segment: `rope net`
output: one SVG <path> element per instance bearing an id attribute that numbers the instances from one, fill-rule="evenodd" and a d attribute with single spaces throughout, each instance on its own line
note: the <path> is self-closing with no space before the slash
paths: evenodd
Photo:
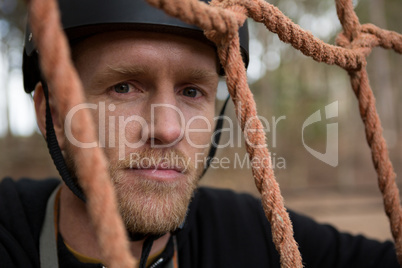
<path id="1" fill-rule="evenodd" d="M 269 153 L 267 148 L 262 123 L 257 118 L 256 105 L 252 94 L 247 84 L 246 72 L 239 49 L 238 29 L 248 17 L 264 24 L 269 31 L 276 33 L 283 42 L 291 44 L 294 48 L 317 61 L 339 66 L 347 71 L 350 77 L 352 88 L 358 98 L 360 115 L 364 123 L 367 141 L 371 149 L 372 158 L 378 177 L 378 184 L 382 194 L 386 214 L 389 218 L 399 263 L 402 263 L 402 214 L 398 189 L 395 179 L 396 175 L 393 170 L 378 114 L 375 105 L 375 99 L 369 84 L 366 68 L 366 58 L 374 47 L 380 46 L 402 54 L 402 34 L 381 29 L 371 24 L 361 25 L 354 11 L 351 0 L 336 0 L 337 14 L 344 30 L 336 39 L 337 46 L 326 44 L 295 24 L 276 7 L 262 0 L 212 0 L 210 5 L 194 0 L 146 0 L 152 5 L 163 10 L 170 15 L 197 26 L 204 30 L 206 36 L 216 44 L 220 61 L 225 70 L 228 89 L 235 106 L 236 113 L 242 130 L 247 126 L 262 131 L 244 132 L 245 138 L 260 147 L 245 145 L 250 159 L 269 159 Z M 75 148 L 74 152 L 78 178 L 88 200 L 87 204 L 92 223 L 96 231 L 105 264 L 109 267 L 133 267 L 138 264 L 131 254 L 122 221 L 117 208 L 113 187 L 109 178 L 106 158 L 99 147 L 87 149 Z M 58 105 L 61 117 L 65 117 L 69 110 L 84 101 L 82 85 L 71 61 L 68 43 L 62 29 L 56 0 L 27 0 L 29 7 L 29 18 L 34 39 L 39 52 L 40 62 L 41 68 Z M 283 203 L 283 199 L 270 162 L 258 161 L 262 166 L 252 166 L 256 185 L 261 194 L 264 211 L 271 224 L 273 241 L 279 253 L 282 267 L 303 267 L 301 256 L 294 238 L 292 225 Z M 88 110 L 78 114 L 72 127 L 72 134 L 79 140 L 87 142 L 97 141 L 94 125 Z"/>

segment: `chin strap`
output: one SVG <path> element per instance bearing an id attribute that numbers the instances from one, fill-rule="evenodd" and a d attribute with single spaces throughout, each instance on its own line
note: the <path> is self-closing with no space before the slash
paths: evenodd
<path id="1" fill-rule="evenodd" d="M 219 143 L 222 131 L 223 122 L 224 116 L 223 117 L 228 102 L 230 98 L 230 95 L 228 95 L 220 112 L 217 123 L 214 130 L 213 135 L 213 139 L 208 155 L 204 168 L 203 172 L 200 178 L 202 178 L 208 169 L 210 165 L 210 164 L 214 157 L 216 153 Z"/>
<path id="2" fill-rule="evenodd" d="M 145 240 L 143 244 L 141 256 L 140 261 L 139 268 L 145 268 L 146 266 L 147 260 L 148 258 L 153 245 L 153 242 L 162 236 L 160 235 L 149 235 Z"/>
<path id="3" fill-rule="evenodd" d="M 54 163 L 61 177 L 66 184 L 75 195 L 85 202 L 86 200 L 85 196 L 82 190 L 74 181 L 68 169 L 63 156 L 59 145 L 57 139 L 54 128 L 49 102 L 49 95 L 47 83 L 42 80 L 42 85 L 44 92 L 46 103 L 46 139 L 49 152 Z"/>

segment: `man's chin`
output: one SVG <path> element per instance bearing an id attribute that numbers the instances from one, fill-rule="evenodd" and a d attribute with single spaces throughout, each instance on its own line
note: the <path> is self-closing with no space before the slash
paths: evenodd
<path id="1" fill-rule="evenodd" d="M 128 183 L 123 180 L 119 182 L 115 182 L 116 191 L 118 199 L 119 207 L 123 220 L 129 233 L 137 235 L 162 235 L 176 230 L 182 224 L 185 219 L 190 201 L 193 193 L 196 187 L 196 180 L 193 178 L 189 178 L 174 183 L 170 182 L 164 182 L 144 179 L 132 181 Z"/>

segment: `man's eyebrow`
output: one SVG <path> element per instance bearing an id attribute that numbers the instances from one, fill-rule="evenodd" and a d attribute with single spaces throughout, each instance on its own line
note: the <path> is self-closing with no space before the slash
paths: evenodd
<path id="1" fill-rule="evenodd" d="M 140 76 L 145 75 L 150 72 L 149 68 L 142 66 L 136 66 L 132 65 L 124 66 L 116 66 L 108 65 L 105 69 L 101 71 L 95 76 L 93 81 L 96 86 L 102 86 L 113 81 L 123 81 L 131 78 Z M 219 76 L 217 72 L 200 68 L 189 68 L 185 69 L 183 68 L 180 72 L 188 79 L 195 82 L 208 81 L 212 82 Z"/>
<path id="2" fill-rule="evenodd" d="M 183 70 L 184 73 L 187 73 L 189 78 L 193 80 L 204 80 L 215 79 L 219 76 L 217 72 L 204 69 L 193 68 L 191 69 Z"/>
<path id="3" fill-rule="evenodd" d="M 148 69 L 142 66 L 135 66 L 131 65 L 125 66 L 115 66 L 107 65 L 107 69 L 109 72 L 126 75 L 141 75 L 147 73 Z"/>
<path id="4" fill-rule="evenodd" d="M 147 73 L 147 69 L 142 66 L 115 66 L 107 65 L 107 67 L 97 75 L 94 81 L 97 85 L 101 86 L 110 81 L 123 80 L 137 76 L 146 74 Z"/>

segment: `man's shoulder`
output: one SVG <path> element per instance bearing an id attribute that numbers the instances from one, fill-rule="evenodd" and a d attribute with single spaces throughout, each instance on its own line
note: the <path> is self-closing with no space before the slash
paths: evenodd
<path id="1" fill-rule="evenodd" d="M 261 200 L 247 193 L 239 193 L 232 190 L 226 189 L 222 189 L 206 187 L 199 187 L 195 193 L 194 199 L 193 201 L 201 208 L 208 208 L 208 210 L 215 208 L 218 210 L 224 209 L 226 210 L 230 209 L 234 209 L 238 212 L 250 212 L 251 209 L 253 213 L 257 212 L 255 210 L 261 211 Z"/>
<path id="2" fill-rule="evenodd" d="M 41 220 L 40 217 L 44 212 L 48 198 L 52 192 L 60 182 L 58 179 L 35 180 L 24 178 L 16 181 L 9 178 L 4 178 L 0 184 L 0 219 L 4 223 L 4 217 L 8 218 L 12 215 L 24 214 L 27 220 L 33 224 L 37 223 L 35 219 Z"/>
<path id="3" fill-rule="evenodd" d="M 182 253 L 182 260 L 186 267 L 268 267 L 269 262 L 279 263 L 279 257 L 272 242 L 269 223 L 265 217 L 260 200 L 253 196 L 248 194 L 239 193 L 229 190 L 200 187 L 196 192 L 190 205 L 185 225 L 183 229 L 178 233 L 179 249 Z M 186 258 L 186 256 L 192 256 L 192 258 Z"/>
<path id="4" fill-rule="evenodd" d="M 260 200 L 252 195 L 244 193 L 238 193 L 231 190 L 223 189 L 217 189 L 205 187 L 200 187 L 196 192 L 190 208 L 189 215 L 190 221 L 196 219 L 198 224 L 203 223 L 209 225 L 213 223 L 214 227 L 224 229 L 219 231 L 226 231 L 224 230 L 232 232 L 241 230 L 243 232 L 254 232 L 255 228 L 264 229 L 264 231 L 270 228 L 268 221 L 266 219 Z M 231 228 L 227 228 L 228 224 Z"/>
<path id="5" fill-rule="evenodd" d="M 0 186 L 0 254 L 1 264 L 7 267 L 39 267 L 38 250 L 39 236 L 45 212 L 47 201 L 51 193 L 60 182 L 55 179 L 43 180 L 39 181 L 37 180 L 21 179 L 17 181 L 6 178 L 1 181 Z"/>
<path id="6" fill-rule="evenodd" d="M 15 181 L 9 178 L 4 178 L 0 184 L 0 223 L 7 229 L 17 228 L 16 223 L 26 223 L 33 234 L 36 235 L 41 226 L 48 198 L 52 192 L 60 182 L 59 180 L 55 179 L 37 180 L 27 179 L 26 178 Z"/>
<path id="7" fill-rule="evenodd" d="M 52 179 L 36 180 L 32 179 L 24 178 L 18 180 L 14 180 L 10 178 L 3 178 L 0 183 L 0 198 L 4 200 L 10 199 L 15 200 L 16 198 L 20 200 L 25 203 L 41 203 L 46 202 L 49 196 L 56 187 L 60 184 L 60 180 L 56 179 Z"/>
<path id="8" fill-rule="evenodd" d="M 180 235 L 183 241 L 182 245 L 183 251 L 188 248 L 192 250 L 192 254 L 197 261 L 209 262 L 205 267 L 279 267 L 279 256 L 272 242 L 271 227 L 265 216 L 260 199 L 247 194 L 239 194 L 229 190 L 222 190 L 206 188 L 199 188 L 195 195 L 188 214 L 187 226 Z M 289 211 L 290 218 L 293 224 L 294 235 L 297 242 L 305 263 L 306 267 L 398 267 L 393 244 L 389 242 L 383 243 L 367 239 L 361 236 L 353 236 L 339 232 L 331 226 L 320 224 L 308 217 Z M 197 267 L 193 264 L 188 267 Z M 204 253 L 202 257 L 198 252 Z"/>

